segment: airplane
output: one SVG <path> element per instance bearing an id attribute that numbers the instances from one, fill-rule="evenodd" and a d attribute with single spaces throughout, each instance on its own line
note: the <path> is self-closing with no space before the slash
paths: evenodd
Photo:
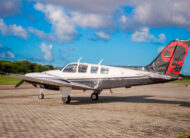
<path id="1" fill-rule="evenodd" d="M 70 94 L 73 89 L 82 90 L 86 91 L 87 90 L 92 90 L 91 99 L 93 101 L 97 101 L 102 90 L 106 89 L 110 89 L 115 88 L 124 87 L 129 88 L 133 86 L 153 84 L 156 83 L 162 83 L 180 79 L 180 73 L 184 62 L 187 55 L 190 43 L 190 40 L 181 40 L 177 39 L 171 41 L 153 61 L 149 65 L 140 67 L 122 66 L 111 66 L 101 65 L 102 60 L 97 64 L 80 63 L 80 59 L 76 62 L 70 63 L 65 66 L 59 70 L 53 70 L 42 72 L 32 73 L 28 73 L 24 75 L 12 74 L 5 74 L 13 77 L 23 79 L 14 87 L 17 87 L 26 82 L 30 83 L 36 87 L 40 85 L 40 95 L 37 97 L 40 99 L 44 99 L 43 89 L 47 89 L 54 90 L 59 90 L 62 96 L 62 100 L 64 104 L 69 104 L 71 100 Z"/>

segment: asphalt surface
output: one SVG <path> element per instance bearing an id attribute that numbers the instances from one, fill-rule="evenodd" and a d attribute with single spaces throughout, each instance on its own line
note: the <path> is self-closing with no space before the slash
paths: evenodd
<path id="1" fill-rule="evenodd" d="M 63 105 L 61 99 L 61 94 L 57 91 L 52 91 L 46 90 L 44 93 L 46 98 L 42 100 L 37 99 L 40 90 L 32 87 L 33 86 L 24 85 L 18 89 L 14 89 L 14 87 L 5 85 L 0 87 L 0 137 L 36 137 L 64 137 L 68 138 L 83 137 L 147 137 L 172 137 L 170 138 L 176 137 L 183 132 L 185 132 L 190 129 L 190 89 L 181 84 L 158 84 L 154 85 L 133 87 L 128 89 L 122 88 L 118 89 L 114 89 L 112 94 L 107 90 L 103 91 L 101 94 L 98 102 L 92 102 L 90 99 L 91 91 L 87 91 L 85 92 L 73 90 L 71 95 L 72 99 L 71 103 L 68 105 Z"/>

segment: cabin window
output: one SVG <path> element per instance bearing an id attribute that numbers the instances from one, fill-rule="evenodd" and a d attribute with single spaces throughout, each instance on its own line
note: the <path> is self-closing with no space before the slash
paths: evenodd
<path id="1" fill-rule="evenodd" d="M 79 65 L 78 72 L 82 73 L 86 73 L 87 71 L 87 67 L 89 66 L 85 65 Z"/>
<path id="2" fill-rule="evenodd" d="M 98 67 L 96 67 L 92 66 L 91 69 L 91 73 L 97 73 L 98 69 Z"/>
<path id="3" fill-rule="evenodd" d="M 65 72 L 76 72 L 77 64 L 70 64 L 62 71 Z"/>
<path id="4" fill-rule="evenodd" d="M 104 74 L 108 74 L 109 70 L 108 68 L 101 68 L 101 73 Z"/>

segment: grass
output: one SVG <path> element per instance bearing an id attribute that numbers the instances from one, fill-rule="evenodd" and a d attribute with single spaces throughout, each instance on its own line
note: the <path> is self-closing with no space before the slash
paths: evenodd
<path id="1" fill-rule="evenodd" d="M 184 76 L 182 80 L 176 80 L 169 83 L 179 83 L 190 84 L 190 77 L 188 76 Z"/>
<path id="2" fill-rule="evenodd" d="M 185 133 L 183 133 L 176 138 L 190 138 L 190 130 Z"/>
<path id="3" fill-rule="evenodd" d="M 20 82 L 22 80 L 20 79 L 14 78 L 7 76 L 0 75 L 0 85 L 5 85 L 12 84 L 16 84 Z"/>

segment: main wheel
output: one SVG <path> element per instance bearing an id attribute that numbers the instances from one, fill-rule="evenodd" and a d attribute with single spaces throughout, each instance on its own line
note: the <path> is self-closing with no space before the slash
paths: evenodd
<path id="1" fill-rule="evenodd" d="M 44 99 L 44 94 L 42 92 L 39 96 L 38 94 L 38 98 L 40 99 Z"/>
<path id="2" fill-rule="evenodd" d="M 98 100 L 99 97 L 97 93 L 92 93 L 91 96 L 91 100 L 94 101 Z"/>
<path id="3" fill-rule="evenodd" d="M 71 100 L 71 97 L 69 96 L 67 97 L 62 97 L 62 100 L 64 104 L 69 104 Z"/>

